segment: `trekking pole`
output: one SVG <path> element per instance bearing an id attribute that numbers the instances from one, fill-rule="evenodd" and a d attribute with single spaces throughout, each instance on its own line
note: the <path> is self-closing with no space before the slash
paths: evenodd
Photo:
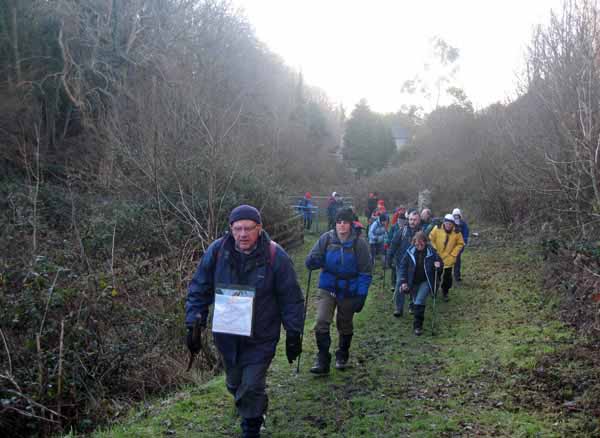
<path id="1" fill-rule="evenodd" d="M 304 334 L 305 323 L 307 312 L 309 294 L 311 282 L 312 272 L 312 270 L 309 270 L 307 285 L 307 290 L 305 300 L 303 320 L 303 324 L 302 331 L 300 339 L 300 344 L 302 348 Z M 297 365 L 296 374 L 298 374 L 300 370 L 300 365 L 302 352 L 301 348 L 300 354 L 298 356 L 298 360 Z"/>
<path id="2" fill-rule="evenodd" d="M 436 308 L 437 286 L 438 272 L 439 268 L 434 268 L 434 281 L 432 299 L 433 300 L 432 307 L 432 327 L 431 325 L 432 336 L 435 336 L 435 324 Z"/>

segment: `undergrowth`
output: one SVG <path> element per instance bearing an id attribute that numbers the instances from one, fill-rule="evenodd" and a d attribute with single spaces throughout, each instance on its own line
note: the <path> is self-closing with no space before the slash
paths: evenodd
<path id="1" fill-rule="evenodd" d="M 526 245 L 469 248 L 463 256 L 463 282 L 451 289 L 449 303 L 437 301 L 435 337 L 431 334 L 432 304 L 428 303 L 424 336 L 414 337 L 411 317 L 394 318 L 388 272 L 387 287 L 383 290 L 381 269 L 377 267 L 366 307 L 355 319 L 355 332 L 350 359 L 352 367 L 345 371 L 333 370 L 327 378 L 317 378 L 308 372 L 316 351 L 312 328 L 315 313 L 314 296 L 317 278 L 313 276 L 300 374 L 286 362 L 282 341 L 268 377 L 270 401 L 264 437 L 359 437 L 449 437 L 472 436 L 521 437 L 594 437 L 600 433 L 594 399 L 599 387 L 595 365 L 588 355 L 581 353 L 582 343 L 573 330 L 556 319 L 557 301 L 540 290 L 542 261 L 539 252 Z M 139 407 L 120 425 L 96 433 L 95 437 L 182 436 L 230 437 L 239 434 L 239 422 L 221 376 L 204 385 L 184 388 L 170 397 Z M 303 265 L 303 260 L 314 239 L 293 254 L 301 285 L 306 288 L 307 275 Z M 573 383 L 558 393 L 560 387 L 569 382 Z M 584 377 L 596 376 L 590 383 Z"/>

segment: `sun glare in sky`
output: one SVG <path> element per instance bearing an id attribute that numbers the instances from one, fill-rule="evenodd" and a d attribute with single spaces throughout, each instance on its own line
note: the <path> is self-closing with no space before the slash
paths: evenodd
<path id="1" fill-rule="evenodd" d="M 536 26 L 549 24 L 551 10 L 561 13 L 561 0 L 456 0 L 452 1 L 438 0 L 405 1 L 401 0 L 232 0 L 234 7 L 240 7 L 254 27 L 259 38 L 284 59 L 289 66 L 303 72 L 306 83 L 321 88 L 334 103 L 341 103 L 350 111 L 361 98 L 366 98 L 373 110 L 381 112 L 395 112 L 405 105 L 417 103 L 430 108 L 434 103 L 435 97 L 423 98 L 401 92 L 403 82 L 417 77 L 434 79 L 442 74 L 432 57 L 431 41 L 438 37 L 459 50 L 458 69 L 451 84 L 463 88 L 477 110 L 497 101 L 505 102 L 514 98 L 525 66 L 526 50 Z"/>

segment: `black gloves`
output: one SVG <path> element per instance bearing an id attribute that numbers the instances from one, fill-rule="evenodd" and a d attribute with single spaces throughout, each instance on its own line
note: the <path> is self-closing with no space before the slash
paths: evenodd
<path id="1" fill-rule="evenodd" d="M 193 327 L 188 327 L 187 332 L 186 343 L 189 350 L 191 354 L 197 354 L 201 349 L 201 337 L 203 326 L 197 321 Z"/>
<path id="2" fill-rule="evenodd" d="M 286 355 L 288 360 L 290 364 L 299 356 L 302 351 L 302 347 L 300 334 L 294 333 L 289 333 L 289 331 L 286 335 Z"/>
<path id="3" fill-rule="evenodd" d="M 366 301 L 367 296 L 365 295 L 358 295 L 353 298 L 353 311 L 356 313 L 360 313 L 360 312 L 363 308 Z"/>

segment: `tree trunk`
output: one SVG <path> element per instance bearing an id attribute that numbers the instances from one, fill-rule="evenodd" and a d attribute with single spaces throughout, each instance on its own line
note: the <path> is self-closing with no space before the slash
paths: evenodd
<path id="1" fill-rule="evenodd" d="M 19 50 L 18 31 L 17 8 L 17 0 L 10 6 L 11 10 L 11 16 L 12 44 L 12 48 L 14 60 L 14 72 L 17 86 L 21 81 L 20 55 Z"/>

